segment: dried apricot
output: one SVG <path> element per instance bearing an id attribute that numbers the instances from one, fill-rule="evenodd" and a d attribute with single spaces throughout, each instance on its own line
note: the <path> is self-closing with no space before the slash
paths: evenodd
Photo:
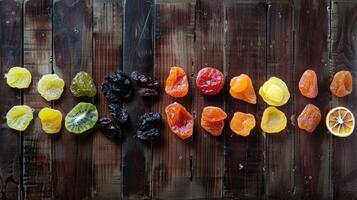
<path id="1" fill-rule="evenodd" d="M 287 124 L 287 119 L 284 113 L 276 108 L 274 107 L 269 107 L 264 110 L 262 119 L 261 120 L 261 128 L 264 132 L 269 133 L 276 133 L 280 132 L 285 129 L 285 128 Z"/>
<path id="2" fill-rule="evenodd" d="M 210 67 L 205 67 L 199 71 L 198 75 L 196 79 L 196 83 L 197 87 L 203 94 L 208 95 L 215 95 L 219 93 L 222 89 L 224 85 L 224 76 L 222 72 L 217 69 Z"/>
<path id="3" fill-rule="evenodd" d="M 177 136 L 183 140 L 184 140 L 192 136 L 193 132 L 193 127 L 194 123 L 192 115 L 185 109 L 185 107 L 180 104 L 176 102 L 174 102 L 166 107 L 165 110 L 166 115 L 168 124 L 172 132 L 176 134 Z"/>
<path id="4" fill-rule="evenodd" d="M 351 93 L 352 91 L 352 76 L 350 72 L 348 71 L 343 70 L 341 71 L 340 71 L 335 74 L 330 86 L 330 90 L 332 93 L 333 94 L 338 97 L 342 97 L 347 95 Z"/>
<path id="5" fill-rule="evenodd" d="M 224 125 L 224 119 L 228 118 L 227 117 L 227 115 L 221 108 L 213 106 L 208 106 L 204 108 L 201 115 L 201 127 L 208 132 L 214 136 L 218 136 L 221 135 Z"/>
<path id="6" fill-rule="evenodd" d="M 308 98 L 314 98 L 317 96 L 318 92 L 318 83 L 317 76 L 314 70 L 309 69 L 305 71 L 300 79 L 299 84 L 299 89 L 302 95 Z"/>
<path id="7" fill-rule="evenodd" d="M 314 131 L 320 122 L 321 118 L 321 113 L 318 107 L 317 107 L 312 104 L 307 104 L 297 119 L 299 128 L 311 133 Z"/>
<path id="8" fill-rule="evenodd" d="M 232 131 L 238 135 L 244 136 L 248 136 L 249 135 L 251 130 L 255 127 L 256 123 L 256 121 L 254 115 L 247 113 L 239 112 L 235 112 L 233 117 L 230 123 L 230 127 Z"/>
<path id="9" fill-rule="evenodd" d="M 165 89 L 166 93 L 171 96 L 177 98 L 186 96 L 187 92 L 188 94 L 189 85 L 187 77 L 185 71 L 180 67 L 171 67 L 169 74 L 169 75 L 166 80 L 166 84 Z"/>
<path id="10" fill-rule="evenodd" d="M 276 77 L 272 77 L 264 83 L 262 87 L 260 87 L 259 92 L 260 95 L 267 104 L 274 106 L 281 106 L 285 104 L 286 104 L 290 97 L 290 94 L 287 86 L 284 81 Z"/>
<path id="11" fill-rule="evenodd" d="M 242 74 L 240 75 L 235 77 L 231 79 L 230 84 L 230 88 L 229 93 L 230 91 L 231 96 L 235 98 L 252 104 L 256 104 L 256 96 L 252 82 L 251 78 L 247 75 L 246 74 Z"/>

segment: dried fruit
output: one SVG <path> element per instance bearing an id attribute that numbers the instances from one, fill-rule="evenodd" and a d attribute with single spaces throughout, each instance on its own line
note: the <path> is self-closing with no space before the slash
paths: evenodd
<path id="1" fill-rule="evenodd" d="M 84 72 L 78 72 L 72 81 L 70 88 L 70 89 L 72 93 L 75 97 L 86 97 L 84 96 L 90 97 L 94 97 L 96 94 L 96 86 L 92 78 L 88 73 Z"/>
<path id="2" fill-rule="evenodd" d="M 274 107 L 269 107 L 264 110 L 262 119 L 261 120 L 261 129 L 266 133 L 276 133 L 280 132 L 285 129 L 285 128 L 287 124 L 287 119 L 284 113 L 276 108 Z"/>
<path id="3" fill-rule="evenodd" d="M 38 83 L 37 89 L 41 96 L 47 100 L 48 101 L 56 100 L 60 98 L 63 92 L 65 83 L 64 84 L 64 80 L 59 77 L 55 74 L 47 74 L 42 76 Z"/>
<path id="4" fill-rule="evenodd" d="M 57 110 L 49 108 L 45 108 L 41 109 L 38 115 L 42 125 L 42 129 L 45 133 L 50 134 L 52 134 L 60 132 L 62 125 L 62 118 L 63 120 L 62 113 L 58 110 Z"/>
<path id="5" fill-rule="evenodd" d="M 248 103 L 255 104 L 256 104 L 256 95 L 253 86 L 251 78 L 247 75 L 246 74 L 242 74 L 240 75 L 235 77 L 231 79 L 230 84 L 230 88 L 229 93 L 230 91 L 231 96 L 237 99 L 242 100 Z"/>
<path id="6" fill-rule="evenodd" d="M 126 110 L 118 105 L 119 104 L 109 104 L 108 107 L 109 114 L 116 120 L 120 122 L 120 123 L 124 123 L 128 121 L 129 115 L 127 111 L 128 110 Z"/>
<path id="7" fill-rule="evenodd" d="M 189 85 L 187 77 L 185 71 L 180 67 L 171 67 L 169 75 L 166 80 L 166 84 L 165 89 L 166 93 L 171 96 L 177 98 L 186 96 L 186 95 L 188 92 Z"/>
<path id="8" fill-rule="evenodd" d="M 311 133 L 314 131 L 319 124 L 321 119 L 321 113 L 318 107 L 317 107 L 312 104 L 307 104 L 297 119 L 299 128 Z"/>
<path id="9" fill-rule="evenodd" d="M 200 70 L 197 77 L 196 82 L 197 87 L 203 94 L 208 95 L 215 95 L 219 93 L 222 89 L 224 85 L 224 76 L 222 72 L 217 69 L 210 67 L 205 67 Z"/>
<path id="10" fill-rule="evenodd" d="M 116 138 L 120 139 L 122 136 L 122 130 L 119 125 L 112 121 L 108 118 L 103 117 L 103 118 L 100 119 L 98 124 L 98 128 L 103 134 L 109 138 L 113 139 Z"/>
<path id="11" fill-rule="evenodd" d="M 339 137 L 346 137 L 352 134 L 354 129 L 355 123 L 355 119 L 353 113 L 348 109 L 344 107 L 337 107 L 330 110 L 326 117 L 326 125 L 331 134 L 332 134 Z"/>
<path id="12" fill-rule="evenodd" d="M 94 127 L 98 119 L 98 113 L 97 109 L 93 104 L 89 103 L 80 102 L 69 112 L 65 118 L 65 126 L 68 131 L 72 133 L 79 134 L 80 134 Z"/>
<path id="13" fill-rule="evenodd" d="M 102 91 L 107 100 L 112 103 L 116 103 L 120 100 L 124 100 L 129 98 L 131 96 L 132 92 L 132 84 L 129 77 L 122 72 L 121 71 L 117 71 L 104 78 L 102 85 Z"/>
<path id="14" fill-rule="evenodd" d="M 232 131 L 238 135 L 244 136 L 248 136 L 249 135 L 251 130 L 255 127 L 256 123 L 256 121 L 254 115 L 247 113 L 239 112 L 235 112 L 233 117 L 230 123 L 230 127 Z"/>
<path id="15" fill-rule="evenodd" d="M 166 107 L 165 110 L 167 121 L 172 132 L 177 135 L 177 136 L 183 140 L 184 140 L 192 136 L 194 123 L 192 115 L 187 111 L 185 107 L 184 107 L 180 104 L 176 102 L 174 102 Z"/>
<path id="16" fill-rule="evenodd" d="M 315 98 L 318 94 L 318 83 L 317 76 L 314 70 L 309 69 L 305 71 L 300 79 L 299 84 L 299 89 L 302 95 L 308 98 Z"/>
<path id="17" fill-rule="evenodd" d="M 12 129 L 20 131 L 25 131 L 26 129 L 29 125 L 33 118 L 33 111 L 29 106 L 25 105 L 16 105 L 18 106 L 14 106 L 7 112 L 6 117 L 7 125 Z"/>
<path id="18" fill-rule="evenodd" d="M 203 109 L 201 117 L 201 127 L 208 132 L 214 136 L 218 136 L 221 135 L 224 125 L 224 119 L 228 118 L 227 117 L 227 115 L 221 108 L 213 106 L 208 106 Z"/>
<path id="19" fill-rule="evenodd" d="M 12 67 L 8 72 L 6 75 L 7 81 L 7 83 L 10 87 L 15 88 L 21 89 L 28 88 L 31 82 L 32 78 L 30 71 L 29 72 L 26 68 L 20 67 Z"/>
<path id="20" fill-rule="evenodd" d="M 156 138 L 160 136 L 160 132 L 159 129 L 161 120 L 161 116 L 160 113 L 156 112 L 149 112 L 144 114 L 139 117 L 138 126 L 138 130 L 136 136 L 138 138 L 142 140 L 151 140 Z"/>
<path id="21" fill-rule="evenodd" d="M 154 96 L 158 96 L 159 94 L 155 89 L 145 88 L 141 88 L 138 90 L 138 94 L 141 96 L 146 97 Z"/>
<path id="22" fill-rule="evenodd" d="M 353 81 L 351 73 L 348 71 L 343 70 L 341 71 L 340 71 L 335 74 L 330 86 L 330 90 L 332 93 L 333 94 L 338 97 L 343 97 L 349 94 L 351 94 L 352 90 L 352 81 Z"/>
<path id="23" fill-rule="evenodd" d="M 284 81 L 276 77 L 271 77 L 269 80 L 264 83 L 262 87 L 260 87 L 259 93 L 260 95 L 267 104 L 274 106 L 281 106 L 285 104 L 286 104 L 290 97 L 290 94 L 287 86 Z"/>
<path id="24" fill-rule="evenodd" d="M 140 88 L 148 88 L 156 90 L 158 90 L 160 89 L 160 85 L 158 81 L 148 76 L 142 74 L 136 71 L 133 71 L 131 75 L 131 78 L 137 83 Z"/>

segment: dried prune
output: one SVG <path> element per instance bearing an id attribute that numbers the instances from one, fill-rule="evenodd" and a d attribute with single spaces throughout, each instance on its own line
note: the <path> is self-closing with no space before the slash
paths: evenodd
<path id="1" fill-rule="evenodd" d="M 141 96 L 146 97 L 154 96 L 158 96 L 159 94 L 155 89 L 145 88 L 141 88 L 138 90 L 138 94 Z"/>
<path id="2" fill-rule="evenodd" d="M 108 107 L 109 114 L 116 120 L 120 122 L 120 123 L 124 123 L 128 121 L 129 115 L 127 111 L 128 110 L 126 110 L 118 105 L 119 104 L 109 104 Z"/>
<path id="3" fill-rule="evenodd" d="M 160 86 L 158 81 L 150 77 L 140 73 L 136 71 L 133 71 L 131 75 L 131 78 L 137 83 L 139 87 L 144 88 L 148 88 L 157 90 L 160 89 Z"/>
<path id="4" fill-rule="evenodd" d="M 122 130 L 119 125 L 114 122 L 108 118 L 102 117 L 99 121 L 98 127 L 101 132 L 106 136 L 109 138 L 121 138 L 122 136 Z"/>
<path id="5" fill-rule="evenodd" d="M 121 71 L 117 71 L 105 77 L 104 81 L 102 84 L 102 92 L 109 102 L 116 103 L 120 100 L 124 100 L 127 99 L 131 96 L 132 92 L 132 84 L 129 77 Z"/>
<path id="6" fill-rule="evenodd" d="M 149 112 L 144 114 L 139 117 L 138 126 L 138 130 L 136 136 L 138 139 L 145 140 L 151 140 L 156 138 L 159 137 L 160 133 L 159 129 L 161 120 L 161 116 L 160 113 L 154 112 Z"/>

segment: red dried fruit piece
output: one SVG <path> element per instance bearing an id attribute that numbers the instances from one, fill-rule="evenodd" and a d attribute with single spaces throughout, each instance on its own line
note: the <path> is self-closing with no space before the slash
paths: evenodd
<path id="1" fill-rule="evenodd" d="M 184 140 L 192 136 L 194 123 L 192 115 L 180 104 L 176 102 L 174 102 L 166 107 L 165 110 L 167 121 L 172 132 L 176 134 L 177 136 L 183 140 Z"/>
<path id="2" fill-rule="evenodd" d="M 309 69 L 305 71 L 300 79 L 299 84 L 299 89 L 302 95 L 308 98 L 314 98 L 317 96 L 318 92 L 318 83 L 317 76 L 314 70 Z"/>
<path id="3" fill-rule="evenodd" d="M 222 72 L 217 69 L 210 67 L 205 67 L 199 71 L 196 81 L 197 88 L 204 94 L 207 95 L 215 95 L 219 93 L 222 89 L 224 85 L 224 76 Z"/>
<path id="4" fill-rule="evenodd" d="M 171 67 L 169 74 L 169 75 L 166 80 L 166 84 L 165 89 L 166 93 L 171 96 L 177 98 L 186 96 L 186 95 L 188 92 L 189 85 L 187 77 L 185 72 L 181 67 L 177 67 L 173 66 L 175 67 Z"/>
<path id="5" fill-rule="evenodd" d="M 341 71 L 340 71 L 335 74 L 330 86 L 330 90 L 332 93 L 333 94 L 338 97 L 342 97 L 347 95 L 351 93 L 352 91 L 352 76 L 350 72 L 348 71 L 343 70 Z"/>
<path id="6" fill-rule="evenodd" d="M 299 116 L 297 122 L 298 120 L 298 124 L 299 128 L 311 133 L 313 132 L 320 122 L 321 120 L 321 113 L 318 107 L 317 107 L 312 104 L 307 104 Z"/>
<path id="7" fill-rule="evenodd" d="M 212 106 L 208 106 L 203 109 L 201 117 L 201 127 L 208 132 L 214 136 L 218 136 L 221 135 L 224 125 L 224 119 L 228 118 L 227 117 L 227 114 L 220 108 Z"/>

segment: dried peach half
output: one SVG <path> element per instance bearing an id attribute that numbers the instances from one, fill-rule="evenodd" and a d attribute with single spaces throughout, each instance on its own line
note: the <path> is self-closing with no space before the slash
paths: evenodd
<path id="1" fill-rule="evenodd" d="M 248 136 L 249 135 L 251 130 L 255 127 L 256 123 L 256 121 L 254 115 L 247 113 L 240 112 L 236 112 L 233 117 L 230 123 L 230 127 L 232 131 L 238 135 L 244 136 Z"/>
<path id="2" fill-rule="evenodd" d="M 192 136 L 193 132 L 193 128 L 194 122 L 192 115 L 187 111 L 185 107 L 180 104 L 176 102 L 174 102 L 166 107 L 165 110 L 166 115 L 168 124 L 172 132 L 177 135 L 177 136 L 183 140 L 184 140 Z"/>
<path id="3" fill-rule="evenodd" d="M 208 106 L 204 108 L 201 115 L 201 127 L 208 132 L 214 136 L 220 136 L 224 127 L 224 119 L 228 118 L 227 117 L 227 115 L 221 108 L 213 106 Z"/>

